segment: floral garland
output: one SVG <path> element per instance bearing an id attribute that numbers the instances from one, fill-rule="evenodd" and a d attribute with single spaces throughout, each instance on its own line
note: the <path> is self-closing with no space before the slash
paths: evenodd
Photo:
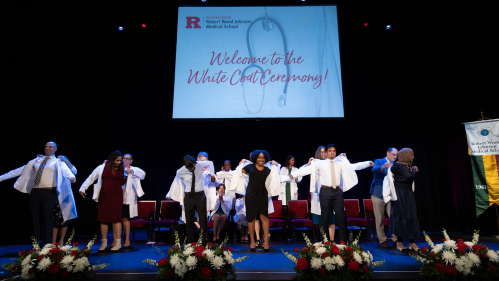
<path id="1" fill-rule="evenodd" d="M 451 240 L 444 228 L 443 230 L 444 239 L 443 243 L 435 245 L 427 234 L 423 232 L 426 240 L 430 247 L 425 246 L 418 255 L 409 254 L 413 257 L 421 264 L 420 271 L 423 276 L 436 280 L 451 280 L 455 279 L 464 280 L 470 279 L 491 280 L 498 280 L 499 276 L 498 272 L 499 268 L 499 253 L 492 250 L 482 244 L 478 244 L 479 231 L 475 231 L 472 242 L 465 242 L 463 239 Z"/>
<path id="2" fill-rule="evenodd" d="M 32 236 L 33 244 L 33 249 L 19 253 L 19 257 L 13 262 L 6 265 L 2 265 L 3 268 L 13 273 L 8 280 L 13 280 L 19 278 L 23 280 L 57 280 L 61 279 L 78 280 L 90 278 L 95 275 L 94 271 L 105 268 L 108 264 L 101 264 L 91 265 L 88 259 L 91 253 L 91 248 L 96 238 L 92 239 L 85 247 L 80 250 L 77 243 L 72 243 L 74 235 L 74 229 L 66 245 L 62 247 L 59 243 L 47 244 L 41 249 L 36 239 Z"/>
<path id="3" fill-rule="evenodd" d="M 148 259 L 142 261 L 158 267 L 159 275 L 161 279 L 169 279 L 204 280 L 226 280 L 229 275 L 236 277 L 234 264 L 238 263 L 248 258 L 247 256 L 234 259 L 232 255 L 233 249 L 225 246 L 227 239 L 219 245 L 209 242 L 205 248 L 202 244 L 202 230 L 197 243 L 187 244 L 185 238 L 183 247 L 181 246 L 177 232 L 175 232 L 175 246 L 168 249 L 168 256 L 156 262 L 156 260 Z M 159 248 L 155 247 L 160 255 L 165 255 Z"/>
<path id="4" fill-rule="evenodd" d="M 358 246 L 358 236 L 353 243 L 349 244 L 342 241 L 337 245 L 333 244 L 327 240 L 327 238 L 322 229 L 321 230 L 324 239 L 324 243 L 318 242 L 313 245 L 305 234 L 303 234 L 307 245 L 300 250 L 298 246 L 293 252 L 298 252 L 298 258 L 287 252 L 283 252 L 295 265 L 294 269 L 298 274 L 297 280 L 310 280 L 314 279 L 327 280 L 342 280 L 363 279 L 368 280 L 372 278 L 375 266 L 383 265 L 384 261 L 373 262 L 373 256 L 369 251 L 365 252 L 363 246 Z"/>

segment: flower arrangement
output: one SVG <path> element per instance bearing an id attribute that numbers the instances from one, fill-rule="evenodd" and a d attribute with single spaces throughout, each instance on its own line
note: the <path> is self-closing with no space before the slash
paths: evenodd
<path id="1" fill-rule="evenodd" d="M 298 274 L 297 280 L 352 280 L 361 279 L 368 280 L 372 278 L 375 266 L 383 265 L 384 261 L 373 262 L 373 255 L 368 251 L 364 251 L 363 246 L 358 245 L 358 237 L 353 243 L 349 244 L 342 241 L 337 245 L 333 244 L 327 240 L 327 238 L 323 231 L 321 230 L 324 239 L 323 243 L 319 242 L 312 244 L 306 235 L 303 234 L 307 245 L 300 250 L 298 246 L 293 252 L 298 252 L 298 258 L 287 252 L 282 252 L 296 265 L 294 269 Z"/>
<path id="2" fill-rule="evenodd" d="M 418 255 L 410 254 L 421 264 L 420 271 L 423 276 L 436 280 L 454 280 L 452 279 L 463 280 L 473 279 L 482 280 L 498 280 L 499 276 L 498 272 L 499 268 L 499 251 L 495 252 L 482 244 L 477 244 L 479 237 L 478 230 L 474 234 L 471 242 L 466 242 L 461 239 L 457 239 L 457 241 L 451 240 L 444 228 L 443 230 L 444 239 L 443 243 L 435 245 L 427 234 L 423 232 L 426 240 L 430 247 L 425 246 L 421 250 Z"/>
<path id="3" fill-rule="evenodd" d="M 178 234 L 179 233 L 175 232 L 175 246 L 168 249 L 168 256 L 163 258 L 157 262 L 155 260 L 147 259 L 142 261 L 158 267 L 159 274 L 161 279 L 170 279 L 180 280 L 184 279 L 189 280 L 226 280 L 229 275 L 236 277 L 234 264 L 238 263 L 248 258 L 247 256 L 234 259 L 232 255 L 233 249 L 225 246 L 227 239 L 219 245 L 209 242 L 205 248 L 202 244 L 202 233 L 198 236 L 200 237 L 197 243 L 187 244 L 185 239 L 183 247 L 180 244 Z M 161 255 L 165 255 L 162 251 L 155 247 Z"/>
<path id="4" fill-rule="evenodd" d="M 34 280 L 78 280 L 90 278 L 95 275 L 94 271 L 109 266 L 105 264 L 91 265 L 88 259 L 91 253 L 91 248 L 96 238 L 92 239 L 85 247 L 80 250 L 77 243 L 72 243 L 74 235 L 74 228 L 72 234 L 65 246 L 60 245 L 59 243 L 49 244 L 45 245 L 43 249 L 41 249 L 36 239 L 33 236 L 33 249 L 19 253 L 19 257 L 13 262 L 6 265 L 2 265 L 3 268 L 13 273 L 8 280 L 13 280 L 19 278 L 23 280 L 33 279 Z"/>

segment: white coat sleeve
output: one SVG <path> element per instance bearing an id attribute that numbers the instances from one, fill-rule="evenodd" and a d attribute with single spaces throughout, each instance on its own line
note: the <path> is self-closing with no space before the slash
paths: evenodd
<path id="1" fill-rule="evenodd" d="M 61 167 L 61 171 L 64 178 L 68 178 L 68 179 L 72 178 L 76 177 L 75 176 L 71 171 L 67 165 L 63 161 L 62 165 L 58 165 Z M 62 162 L 61 160 L 57 160 L 57 161 L 61 161 Z"/>
<path id="2" fill-rule="evenodd" d="M 278 168 L 274 165 L 271 170 L 270 174 L 267 177 L 266 182 L 265 184 L 269 193 L 269 197 L 276 196 L 280 195 L 280 182 Z"/>
<path id="3" fill-rule="evenodd" d="M 79 190 L 79 192 L 85 192 L 91 184 L 95 182 L 98 179 L 100 170 L 99 168 L 100 166 L 94 169 L 94 170 L 91 174 L 85 181 L 82 185 Z"/>
<path id="4" fill-rule="evenodd" d="M 383 183 L 383 198 L 385 203 L 389 202 L 390 201 L 395 201 L 397 200 L 397 196 L 395 190 L 393 179 L 393 175 L 391 171 L 391 167 L 387 170 L 387 174 L 384 178 Z"/>
<path id="5" fill-rule="evenodd" d="M 144 180 L 146 173 L 141 169 L 137 167 L 133 167 L 132 169 L 133 171 L 132 178 L 137 178 L 141 180 Z"/>
<path id="6" fill-rule="evenodd" d="M 364 162 L 355 163 L 351 163 L 350 166 L 353 170 L 360 170 L 370 167 L 370 162 L 372 161 L 362 161 Z"/>
<path id="7" fill-rule="evenodd" d="M 24 170 L 27 165 L 25 165 L 21 167 L 10 171 L 7 173 L 0 176 L 0 182 L 8 179 L 20 176 Z"/>

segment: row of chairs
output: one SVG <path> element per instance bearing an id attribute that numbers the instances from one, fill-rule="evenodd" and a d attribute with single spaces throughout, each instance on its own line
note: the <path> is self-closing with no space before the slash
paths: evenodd
<path id="1" fill-rule="evenodd" d="M 181 208 L 179 202 L 171 200 L 163 200 L 161 203 L 159 216 L 156 216 L 156 201 L 138 201 L 138 216 L 129 222 L 132 230 L 133 239 L 135 240 L 135 228 L 147 228 L 148 241 L 151 241 L 153 230 L 159 231 L 162 227 L 170 227 L 178 224 L 178 220 L 181 214 Z M 312 218 L 310 210 L 310 195 L 308 200 L 292 200 L 288 201 L 288 206 L 283 206 L 281 200 L 273 200 L 274 213 L 269 214 L 269 224 L 271 228 L 277 228 L 282 230 L 282 236 L 286 241 L 288 237 L 287 229 L 293 231 L 295 227 L 305 227 L 310 228 L 314 231 Z M 344 199 L 347 226 L 354 226 L 366 230 L 366 236 L 370 240 L 375 236 L 375 219 L 372 200 L 368 199 L 363 199 L 365 218 L 360 217 L 360 208 L 358 199 Z M 237 227 L 233 218 L 236 212 L 232 211 L 229 218 L 224 226 L 229 228 L 229 233 L 233 234 Z M 212 228 L 213 222 L 209 221 L 207 227 Z M 384 224 L 389 225 L 389 219 L 385 218 Z"/>

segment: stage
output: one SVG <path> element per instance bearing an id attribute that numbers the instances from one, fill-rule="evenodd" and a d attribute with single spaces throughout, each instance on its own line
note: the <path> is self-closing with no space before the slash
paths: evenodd
<path id="1" fill-rule="evenodd" d="M 100 238 L 92 248 L 91 263 L 99 262 L 109 264 L 106 268 L 98 271 L 94 280 L 158 280 L 157 270 L 154 266 L 141 262 L 146 259 L 154 259 L 159 261 L 162 257 L 151 244 L 147 244 L 145 231 L 136 231 L 136 241 L 132 241 L 132 248 L 116 253 L 96 253 L 100 243 Z M 293 269 L 293 264 L 280 250 L 291 252 L 297 247 L 303 247 L 305 243 L 302 238 L 294 242 L 271 241 L 271 251 L 265 254 L 262 248 L 257 248 L 257 252 L 250 252 L 248 243 L 228 243 L 233 249 L 234 258 L 249 256 L 247 260 L 237 264 L 237 280 L 292 280 L 296 275 Z M 365 240 L 359 240 L 359 244 L 364 246 L 365 250 L 371 252 L 375 261 L 385 260 L 385 264 L 375 268 L 374 280 L 406 280 L 423 279 L 419 274 L 419 266 L 409 254 L 414 252 L 401 252 L 391 247 L 392 241 L 388 242 L 390 248 L 380 248 L 378 241 L 369 241 Z M 29 244 L 20 244 L 16 245 L 6 245 L 0 246 L 0 264 L 7 264 L 20 252 L 31 248 Z M 479 241 L 495 251 L 499 250 L 499 239 L 491 235 L 481 235 Z M 458 239 L 471 240 L 472 236 L 459 233 L 448 233 L 453 240 Z M 92 237 L 88 236 L 74 237 L 81 247 L 85 246 Z M 173 244 L 159 242 L 154 245 L 164 252 Z M 434 243 L 441 243 L 443 237 L 441 233 L 433 233 L 431 237 Z M 10 273 L 2 269 L 0 273 L 0 281 L 8 278 Z M 422 235 L 421 239 L 415 242 L 421 247 L 427 245 Z M 107 239 L 112 239 L 111 233 Z"/>

